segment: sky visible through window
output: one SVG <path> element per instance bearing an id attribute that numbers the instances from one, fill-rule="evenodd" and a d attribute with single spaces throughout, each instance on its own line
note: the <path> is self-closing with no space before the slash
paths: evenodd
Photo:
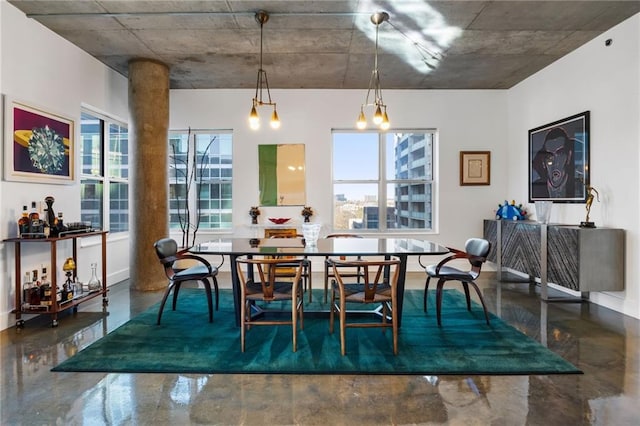
<path id="1" fill-rule="evenodd" d="M 379 177 L 379 151 L 378 144 L 379 134 L 375 132 L 333 132 L 333 165 L 333 181 L 348 180 L 367 180 L 378 181 Z M 367 189 L 372 186 L 359 184 L 340 184 L 340 190 L 347 199 L 361 199 L 366 195 L 377 196 L 377 193 L 369 193 Z M 386 161 L 387 175 L 393 176 L 394 172 L 393 142 L 393 134 L 389 132 L 386 136 Z"/>

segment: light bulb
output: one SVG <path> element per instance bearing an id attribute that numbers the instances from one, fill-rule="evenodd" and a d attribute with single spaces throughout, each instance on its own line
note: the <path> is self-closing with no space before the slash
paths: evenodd
<path id="1" fill-rule="evenodd" d="M 274 107 L 274 110 L 272 114 L 270 124 L 273 129 L 277 129 L 280 128 L 281 123 L 276 110 Z"/>
<path id="2" fill-rule="evenodd" d="M 251 129 L 256 130 L 260 128 L 260 120 L 255 107 L 253 105 L 249 116 L 249 124 Z"/>
<path id="3" fill-rule="evenodd" d="M 358 129 L 362 130 L 366 128 L 367 125 L 366 118 L 362 109 L 361 109 L 356 125 Z"/>
<path id="4" fill-rule="evenodd" d="M 390 124 L 389 119 L 385 108 L 385 112 L 383 113 L 383 117 L 380 127 L 383 130 L 387 130 L 390 128 Z"/>
<path id="5" fill-rule="evenodd" d="M 374 124 L 379 125 L 382 123 L 383 119 L 383 117 L 381 109 L 379 105 L 376 108 L 375 113 L 373 117 L 373 120 Z"/>

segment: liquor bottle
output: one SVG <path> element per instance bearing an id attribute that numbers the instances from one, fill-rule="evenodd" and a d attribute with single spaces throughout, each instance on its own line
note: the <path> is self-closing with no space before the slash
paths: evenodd
<path id="1" fill-rule="evenodd" d="M 28 216 L 28 217 L 30 221 L 39 220 L 39 214 L 36 208 L 36 203 L 37 202 L 33 201 L 31 203 L 31 210 Z"/>
<path id="2" fill-rule="evenodd" d="M 41 300 L 40 293 L 40 282 L 38 279 L 38 273 L 37 269 L 32 271 L 32 285 L 30 291 L 30 305 L 34 306 L 36 305 L 40 305 Z"/>
<path id="3" fill-rule="evenodd" d="M 51 284 L 48 279 L 47 274 L 47 267 L 42 267 L 41 277 L 40 288 L 41 305 L 50 306 L 52 305 L 51 300 Z"/>
<path id="4" fill-rule="evenodd" d="M 58 212 L 58 216 L 56 222 L 56 231 L 58 235 L 62 232 L 67 231 L 67 227 L 64 225 L 63 214 L 62 212 Z"/>
<path id="5" fill-rule="evenodd" d="M 19 218 L 18 223 L 18 230 L 20 237 L 24 233 L 26 234 L 30 232 L 30 222 L 29 220 L 27 207 L 26 204 L 23 208 L 22 216 Z"/>
<path id="6" fill-rule="evenodd" d="M 43 233 L 43 225 L 41 219 L 40 221 L 40 216 L 36 208 L 36 202 L 32 201 L 31 207 L 31 211 L 28 216 L 30 223 L 30 232 L 34 234 L 39 233 Z M 32 236 L 35 237 L 37 236 Z"/>
<path id="7" fill-rule="evenodd" d="M 31 304 L 30 300 L 31 294 L 31 289 L 32 283 L 31 274 L 30 272 L 26 272 L 23 284 L 23 306 L 27 307 Z"/>

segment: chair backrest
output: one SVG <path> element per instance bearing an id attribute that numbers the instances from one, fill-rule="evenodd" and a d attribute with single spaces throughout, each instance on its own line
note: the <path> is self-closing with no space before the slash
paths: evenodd
<path id="1" fill-rule="evenodd" d="M 276 279 L 279 277 L 277 272 L 279 264 L 285 264 L 290 269 L 293 263 L 295 266 L 295 273 L 292 283 L 299 283 L 302 275 L 305 259 L 299 258 L 289 259 L 265 257 L 261 258 L 255 257 L 253 258 L 247 258 L 237 259 L 237 270 L 241 285 L 245 288 L 250 282 L 258 283 L 258 278 L 262 289 L 264 300 L 268 300 L 273 299 L 275 289 Z M 248 266 L 252 267 L 255 266 L 257 270 L 257 279 L 255 272 L 251 281 L 245 273 L 245 268 Z"/>
<path id="2" fill-rule="evenodd" d="M 471 238 L 466 241 L 465 246 L 465 252 L 470 255 L 478 257 L 473 259 L 468 259 L 474 268 L 480 268 L 485 261 L 491 247 L 491 243 L 485 239 L 477 238 Z"/>
<path id="3" fill-rule="evenodd" d="M 362 236 L 357 234 L 341 233 L 334 233 L 326 235 L 326 238 L 362 238 Z"/>
<path id="4" fill-rule="evenodd" d="M 154 247 L 157 255 L 161 263 L 171 266 L 176 259 L 178 249 L 177 242 L 170 238 L 164 238 L 159 240 L 154 243 Z"/>
<path id="5" fill-rule="evenodd" d="M 332 262 L 334 276 L 336 280 L 341 287 L 345 284 L 341 271 L 344 267 L 359 268 L 362 272 L 362 276 L 363 282 L 357 285 L 363 285 L 364 302 L 374 302 L 376 292 L 380 289 L 391 287 L 394 292 L 398 281 L 400 260 L 396 259 L 378 260 L 367 260 L 359 259 L 344 261 L 336 260 Z"/>
<path id="6" fill-rule="evenodd" d="M 362 236 L 357 234 L 343 233 L 334 233 L 326 235 L 326 238 L 362 238 Z M 346 256 L 343 255 L 338 257 L 341 260 L 346 260 Z M 358 256 L 358 260 L 362 257 Z"/>

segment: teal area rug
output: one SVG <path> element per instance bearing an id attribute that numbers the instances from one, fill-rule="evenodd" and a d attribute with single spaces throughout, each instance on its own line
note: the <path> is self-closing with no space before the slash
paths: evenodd
<path id="1" fill-rule="evenodd" d="M 430 294 L 428 315 L 422 311 L 422 291 L 406 290 L 402 325 L 399 336 L 399 355 L 393 356 L 391 330 L 384 332 L 379 329 L 347 329 L 347 356 L 341 356 L 338 326 L 332 335 L 328 331 L 328 314 L 307 314 L 304 319 L 304 330 L 298 331 L 298 352 L 292 353 L 291 326 L 273 326 L 253 327 L 247 332 L 246 353 L 240 351 L 240 331 L 234 321 L 232 293 L 221 289 L 220 310 L 214 312 L 214 323 L 208 323 L 206 301 L 201 289 L 182 289 L 176 311 L 172 311 L 168 300 L 160 327 L 156 323 L 158 304 L 152 307 L 57 366 L 51 371 L 62 372 L 156 373 L 263 373 L 286 374 L 385 374 L 438 375 L 453 374 L 476 375 L 513 375 L 582 373 L 575 366 L 493 315 L 490 326 L 485 323 L 481 307 L 474 303 L 471 313 L 466 310 L 464 295 L 456 290 L 447 291 L 443 298 L 443 327 L 437 327 L 434 305 L 435 294 Z M 326 308 L 317 301 L 306 310 Z M 315 300 L 322 300 L 319 292 Z"/>

